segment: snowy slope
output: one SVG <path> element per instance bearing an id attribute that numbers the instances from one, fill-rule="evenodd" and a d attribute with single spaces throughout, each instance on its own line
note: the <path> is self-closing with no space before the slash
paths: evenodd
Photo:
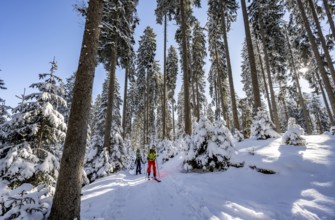
<path id="1" fill-rule="evenodd" d="M 163 220 L 179 219 L 183 220 L 192 219 L 310 219 L 335 219 L 335 137 L 328 135 L 320 135 L 316 136 L 305 136 L 308 143 L 306 147 L 298 147 L 281 145 L 281 138 L 261 141 L 249 140 L 236 144 L 238 161 L 245 161 L 245 166 L 241 168 L 230 167 L 227 172 L 201 173 L 182 173 L 181 168 L 183 157 L 182 154 L 160 167 L 161 183 L 145 180 L 144 175 L 136 176 L 123 172 L 100 179 L 83 188 L 82 205 L 82 219 L 87 220 L 97 219 L 104 220 L 114 219 Z M 250 164 L 260 168 L 274 170 L 276 174 L 266 175 L 249 168 Z M 250 154 L 253 150 L 254 155 Z"/>

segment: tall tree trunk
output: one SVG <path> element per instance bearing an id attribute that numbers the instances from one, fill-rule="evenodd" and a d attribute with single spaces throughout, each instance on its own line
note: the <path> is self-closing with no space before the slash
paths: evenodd
<path id="1" fill-rule="evenodd" d="M 103 0 L 91 0 L 88 7 L 85 28 L 78 67 L 73 92 L 73 102 L 72 102 L 67 131 L 57 184 L 49 219 L 52 220 L 68 220 L 76 219 L 80 220 L 80 204 L 81 200 L 80 196 L 82 180 L 82 174 L 86 145 L 90 109 L 91 107 L 92 90 L 96 61 L 98 43 L 100 32 L 99 25 L 101 24 L 103 8 Z"/>
<path id="2" fill-rule="evenodd" d="M 327 97 L 324 91 L 322 83 L 318 72 L 315 72 L 316 77 L 319 84 L 320 90 L 323 97 L 323 98 L 325 105 L 330 121 L 333 126 L 334 124 L 334 120 L 333 115 L 330 109 L 328 102 Z"/>
<path id="3" fill-rule="evenodd" d="M 225 16 L 225 12 L 226 11 L 222 10 L 222 23 L 223 33 L 224 43 L 226 55 L 227 66 L 229 82 L 230 90 L 231 101 L 233 117 L 233 124 L 236 129 L 240 130 L 239 122 L 238 118 L 238 114 L 237 110 L 235 93 L 233 77 L 232 72 L 232 70 L 230 58 L 229 48 L 227 36 L 226 20 Z"/>
<path id="4" fill-rule="evenodd" d="M 216 108 L 215 115 L 216 120 L 220 119 L 219 118 L 219 111 L 220 113 L 219 106 L 219 105 L 218 88 L 217 90 L 218 85 L 217 87 L 218 81 L 218 75 L 217 78 L 214 82 L 215 95 L 216 99 L 215 100 L 215 104 Z"/>
<path id="5" fill-rule="evenodd" d="M 149 118 L 149 94 L 148 90 L 149 86 L 149 79 L 148 72 L 147 70 L 146 86 L 146 95 L 147 99 L 146 100 L 146 136 L 145 138 L 146 142 L 144 143 L 148 144 L 149 142 L 149 127 L 150 123 Z"/>
<path id="6" fill-rule="evenodd" d="M 267 101 L 269 109 L 270 115 L 271 120 L 274 121 L 273 116 L 272 108 L 271 103 L 271 102 L 268 89 L 267 80 L 265 74 L 264 68 L 263 66 L 263 62 L 260 52 L 258 41 L 256 39 L 256 47 L 257 51 L 260 64 L 262 76 L 265 90 Z"/>
<path id="7" fill-rule="evenodd" d="M 174 104 L 174 100 L 172 100 L 172 113 L 173 127 L 173 140 L 175 140 L 175 133 L 176 135 L 175 130 L 175 124 L 174 111 L 174 107 L 175 109 Z"/>
<path id="8" fill-rule="evenodd" d="M 287 108 L 285 96 L 281 96 L 280 100 L 278 101 L 282 100 L 281 101 L 283 105 L 284 113 L 286 122 L 288 122 L 289 117 L 288 114 L 288 110 Z M 279 83 L 279 87 L 282 88 L 282 84 L 280 80 Z"/>
<path id="9" fill-rule="evenodd" d="M 110 72 L 109 78 L 108 97 L 107 108 L 106 113 L 104 137 L 104 143 L 103 147 L 107 149 L 109 149 L 108 150 L 110 154 L 112 150 L 111 141 L 111 136 L 112 120 L 113 110 L 115 83 L 115 74 L 116 64 L 117 52 L 116 47 L 117 43 L 115 42 L 114 46 L 113 46 L 111 51 L 110 68 L 109 72 Z"/>
<path id="10" fill-rule="evenodd" d="M 163 139 L 165 139 L 166 135 L 166 100 L 166 52 L 167 36 L 167 16 L 165 13 L 164 18 L 164 65 L 163 63 L 164 69 L 164 76 L 163 82 L 164 80 L 163 97 L 163 112 L 162 110 L 163 118 Z"/>
<path id="11" fill-rule="evenodd" d="M 126 65 L 125 73 L 125 77 L 124 92 L 123 108 L 122 123 L 123 132 L 122 135 L 124 140 L 126 132 L 125 129 L 126 129 L 125 126 L 126 120 L 127 104 L 127 98 L 128 82 L 129 66 L 128 66 L 129 64 Z"/>
<path id="12" fill-rule="evenodd" d="M 245 0 L 241 0 L 242 11 L 243 15 L 244 23 L 246 38 L 248 53 L 250 67 L 252 83 L 254 100 L 254 114 L 256 114 L 258 110 L 259 107 L 261 107 L 261 102 L 258 79 L 256 66 L 255 59 L 252 42 L 251 35 L 247 13 Z"/>
<path id="13" fill-rule="evenodd" d="M 261 12 L 259 13 L 260 19 L 260 31 L 262 38 L 263 49 L 265 61 L 266 70 L 267 70 L 269 86 L 271 98 L 273 115 L 274 123 L 276 127 L 276 131 L 279 132 L 281 127 L 280 126 L 279 118 L 278 113 L 275 96 L 274 90 L 272 82 L 271 72 L 269 59 L 269 55 L 267 50 L 267 46 L 265 41 L 265 37 L 264 28 Z"/>
<path id="14" fill-rule="evenodd" d="M 323 0 L 324 7 L 326 12 L 329 24 L 332 31 L 333 37 L 334 39 L 335 37 L 335 27 L 334 22 L 332 18 L 332 16 L 330 12 L 329 6 L 327 2 L 327 0 Z"/>
<path id="15" fill-rule="evenodd" d="M 305 102 L 303 97 L 299 80 L 299 75 L 298 75 L 294 61 L 294 59 L 292 49 L 287 32 L 287 30 L 285 33 L 288 46 L 288 51 L 290 55 L 290 59 L 289 59 L 292 71 L 293 71 L 294 79 L 296 83 L 298 92 L 299 100 L 299 104 L 302 109 L 306 126 L 307 134 L 312 134 L 312 129 L 311 127 L 309 113 L 307 107 L 305 106 Z"/>
<path id="16" fill-rule="evenodd" d="M 222 83 L 224 80 L 224 74 L 223 70 L 219 67 L 219 58 L 217 49 L 217 45 L 215 43 L 215 54 L 216 58 L 217 74 L 217 84 L 219 84 L 219 88 L 221 103 L 221 113 L 223 117 L 226 121 L 228 120 L 225 113 L 226 113 L 226 111 L 224 103 L 224 93 Z M 217 99 L 219 100 L 218 97 Z"/>
<path id="17" fill-rule="evenodd" d="M 329 51 L 323 34 L 321 26 L 317 16 L 314 4 L 315 3 L 311 0 L 307 0 L 309 3 L 312 13 L 314 20 L 316 26 L 318 31 L 317 32 L 319 36 L 320 41 L 324 51 L 327 62 L 327 65 L 329 69 L 334 83 L 335 81 L 335 71 Z"/>
<path id="18" fill-rule="evenodd" d="M 335 113 L 335 96 L 325 69 L 323 65 L 323 61 L 318 50 L 317 44 L 316 43 L 312 32 L 310 26 L 301 0 L 297 0 L 298 5 L 304 24 L 306 30 L 311 44 L 314 55 L 317 61 L 318 68 L 325 86 L 326 92 L 327 92 L 330 103 L 331 104 L 332 112 Z"/>
<path id="19" fill-rule="evenodd" d="M 191 81 L 192 95 L 192 100 L 191 111 L 193 114 L 193 116 L 196 116 L 197 114 L 197 109 L 196 104 L 197 106 L 196 99 L 196 93 L 195 88 L 194 77 L 192 77 Z M 189 76 L 192 76 L 190 69 L 189 67 Z"/>
<path id="20" fill-rule="evenodd" d="M 196 110 L 197 116 L 196 114 L 197 120 L 198 122 L 200 119 L 200 100 L 199 85 L 197 77 L 195 82 L 196 84 L 196 102 L 197 100 Z"/>
<path id="21" fill-rule="evenodd" d="M 181 26 L 182 32 L 182 47 L 183 67 L 183 71 L 184 91 L 184 114 L 185 128 L 185 132 L 188 136 L 192 134 L 192 125 L 190 108 L 189 91 L 189 86 L 188 65 L 188 61 L 187 54 L 188 56 L 187 48 L 186 23 L 186 19 L 184 5 L 184 0 L 180 0 L 181 18 L 182 28 Z"/>

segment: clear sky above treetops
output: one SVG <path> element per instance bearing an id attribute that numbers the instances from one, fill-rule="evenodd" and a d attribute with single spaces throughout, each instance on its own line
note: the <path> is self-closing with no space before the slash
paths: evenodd
<path id="1" fill-rule="evenodd" d="M 73 5 L 81 2 L 78 0 L 59 0 L 55 1 L 37 0 L 30 1 L 14 0 L 0 0 L 0 70 L 0 79 L 4 80 L 7 90 L 1 90 L 1 97 L 6 100 L 6 104 L 15 107 L 20 100 L 14 96 L 19 95 L 23 93 L 25 87 L 28 93 L 33 91 L 28 87 L 32 82 L 37 82 L 39 73 L 47 72 L 51 69 L 49 63 L 55 57 L 58 65 L 58 69 L 56 73 L 64 79 L 70 76 L 77 68 L 85 20 L 74 10 Z M 140 19 L 140 24 L 137 28 L 135 34 L 136 43 L 135 50 L 137 50 L 138 40 L 147 26 L 152 26 L 157 36 L 157 48 L 156 59 L 159 60 L 162 67 L 163 55 L 163 26 L 156 24 L 156 18 L 154 12 L 156 5 L 156 0 L 140 0 L 138 7 L 138 15 Z M 240 72 L 242 44 L 245 36 L 240 8 L 237 20 L 232 26 L 232 29 L 229 34 L 230 50 L 232 62 L 234 82 L 237 94 L 241 97 L 246 96 L 242 90 Z M 96 70 L 93 92 L 93 98 L 102 91 L 102 83 L 106 76 L 106 72 L 100 64 Z M 204 27 L 207 20 L 207 0 L 202 0 L 202 8 L 193 10 L 195 15 Z M 172 44 L 177 46 L 174 37 L 176 26 L 174 21 L 168 23 L 168 47 Z M 123 95 L 124 70 L 117 69 L 117 76 L 120 82 L 121 88 L 121 95 Z M 177 89 L 176 94 L 179 92 L 181 83 L 181 74 L 179 74 Z M 210 64 L 208 56 L 205 68 L 207 74 L 209 70 Z"/>

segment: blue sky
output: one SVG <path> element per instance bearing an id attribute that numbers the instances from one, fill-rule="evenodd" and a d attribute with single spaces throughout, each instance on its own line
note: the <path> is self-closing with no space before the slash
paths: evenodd
<path id="1" fill-rule="evenodd" d="M 39 73 L 48 72 L 50 68 L 49 62 L 55 57 L 58 64 L 58 69 L 57 74 L 64 79 L 70 76 L 77 68 L 84 26 L 84 19 L 73 10 L 73 4 L 80 2 L 79 0 L 59 0 L 55 1 L 37 0 L 32 1 L 10 0 L 0 1 L 0 70 L 0 79 L 4 80 L 7 90 L 1 90 L 1 97 L 6 100 L 6 104 L 15 107 L 19 101 L 15 96 L 23 93 L 25 87 L 28 93 L 34 91 L 28 87 L 33 83 L 39 81 L 38 76 Z M 154 12 L 156 5 L 156 0 L 139 0 L 138 13 L 140 20 L 140 24 L 136 30 L 135 37 L 137 41 L 147 26 L 152 26 L 157 35 L 157 49 L 156 58 L 162 62 L 163 58 L 163 27 L 157 24 Z M 244 92 L 242 92 L 240 80 L 241 49 L 244 36 L 243 21 L 239 11 L 238 19 L 233 25 L 229 37 L 235 87 L 239 96 L 244 96 Z M 94 99 L 97 94 L 101 92 L 103 80 L 106 76 L 106 73 L 101 65 L 96 69 L 93 92 Z M 202 0 L 202 9 L 195 9 L 194 13 L 204 27 L 207 19 L 207 0 Z M 173 21 L 168 23 L 168 46 L 171 44 L 175 45 L 174 34 L 176 27 Z M 117 69 L 117 76 L 121 85 L 121 95 L 123 95 L 124 70 Z M 181 75 L 179 81 L 176 92 L 179 92 Z M 209 67 L 209 61 L 205 68 L 207 74 Z M 137 43 L 134 48 L 137 50 Z"/>

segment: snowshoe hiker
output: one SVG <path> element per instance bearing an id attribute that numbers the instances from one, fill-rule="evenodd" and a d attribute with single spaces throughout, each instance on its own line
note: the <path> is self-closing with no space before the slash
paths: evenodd
<path id="1" fill-rule="evenodd" d="M 136 175 L 141 174 L 142 174 L 141 171 L 141 163 L 145 164 L 143 163 L 145 162 L 143 162 L 140 150 L 141 149 L 137 149 L 136 154 L 136 158 L 135 162 L 136 166 Z"/>
<path id="2" fill-rule="evenodd" d="M 153 171 L 154 179 L 157 180 L 156 175 L 156 150 L 154 144 L 149 151 L 147 157 L 148 163 L 148 167 L 147 171 L 148 175 L 148 179 L 150 179 L 151 168 L 152 166 Z"/>

